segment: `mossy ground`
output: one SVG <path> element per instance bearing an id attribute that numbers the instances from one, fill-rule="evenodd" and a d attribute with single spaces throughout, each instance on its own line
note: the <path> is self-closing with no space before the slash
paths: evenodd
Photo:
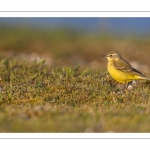
<path id="1" fill-rule="evenodd" d="M 36 61 L 31 63 L 25 62 L 18 62 L 14 60 L 9 61 L 4 59 L 1 63 L 1 79 L 0 90 L 0 131 L 3 132 L 149 132 L 150 128 L 149 124 L 150 118 L 150 86 L 146 81 L 139 83 L 134 89 L 121 91 L 118 88 L 117 84 L 109 75 L 106 71 L 95 71 L 82 69 L 78 66 L 73 67 L 55 68 L 45 65 L 44 62 L 37 63 Z"/>

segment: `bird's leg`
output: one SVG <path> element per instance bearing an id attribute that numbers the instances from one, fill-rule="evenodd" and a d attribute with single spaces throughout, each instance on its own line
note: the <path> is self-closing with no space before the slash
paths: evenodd
<path id="1" fill-rule="evenodd" d="M 131 90 L 133 88 L 132 81 L 125 83 L 121 85 L 120 84 L 119 90 Z"/>

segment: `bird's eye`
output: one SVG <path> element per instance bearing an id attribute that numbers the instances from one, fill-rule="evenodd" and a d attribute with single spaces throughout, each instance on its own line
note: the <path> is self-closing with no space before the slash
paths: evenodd
<path id="1" fill-rule="evenodd" d="M 112 55 L 109 56 L 112 57 Z"/>

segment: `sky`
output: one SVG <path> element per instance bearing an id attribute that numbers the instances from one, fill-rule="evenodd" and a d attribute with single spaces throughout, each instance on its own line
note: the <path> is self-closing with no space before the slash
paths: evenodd
<path id="1" fill-rule="evenodd" d="M 68 18 L 62 18 L 64 17 L 59 18 L 55 17 L 44 18 L 40 18 L 36 17 L 38 18 L 0 18 L 0 27 L 3 26 L 10 26 L 35 27 L 48 29 L 53 28 L 68 28 L 78 30 L 82 30 L 86 32 L 91 32 L 104 31 L 110 33 L 122 34 L 123 35 L 129 34 L 146 35 L 150 35 L 150 18 L 117 18 L 119 17 L 113 18 L 103 18 L 105 17 L 99 18 L 92 18 L 88 17 L 84 18 Z"/>

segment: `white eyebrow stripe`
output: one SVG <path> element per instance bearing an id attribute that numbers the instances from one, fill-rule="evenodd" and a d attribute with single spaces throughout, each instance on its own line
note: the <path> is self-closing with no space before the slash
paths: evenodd
<path id="1" fill-rule="evenodd" d="M 113 56 L 118 54 L 110 54 L 108 55 L 113 55 Z"/>

